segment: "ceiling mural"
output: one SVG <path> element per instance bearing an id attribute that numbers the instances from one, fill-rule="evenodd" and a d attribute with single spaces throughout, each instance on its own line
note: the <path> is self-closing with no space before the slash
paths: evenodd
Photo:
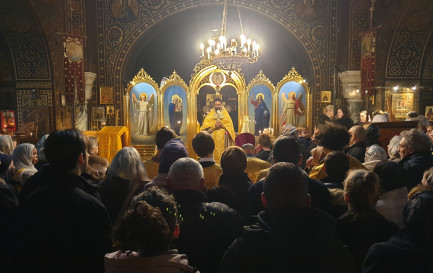
<path id="1" fill-rule="evenodd" d="M 151 27 L 159 23 L 171 15 L 194 8 L 216 5 L 222 6 L 223 0 L 213 0 L 209 1 L 201 0 L 176 1 L 172 0 L 131 0 L 127 1 L 121 0 L 114 0 L 110 1 L 98 0 L 97 6 L 98 12 L 98 22 L 99 56 L 98 60 L 99 74 L 101 84 L 114 86 L 116 101 L 116 108 L 120 108 L 122 84 L 121 76 L 125 60 L 130 50 L 139 39 Z M 328 19 L 336 16 L 336 1 L 310 0 L 281 1 L 277 0 L 261 1 L 256 0 L 250 1 L 239 1 L 233 0 L 228 3 L 253 12 L 260 13 L 281 25 L 298 40 L 304 47 L 310 59 L 306 62 L 310 63 L 315 78 L 310 81 L 319 86 L 329 86 L 330 82 L 329 63 L 335 62 L 335 50 L 336 40 L 335 31 L 330 30 L 336 25 L 335 20 Z"/>

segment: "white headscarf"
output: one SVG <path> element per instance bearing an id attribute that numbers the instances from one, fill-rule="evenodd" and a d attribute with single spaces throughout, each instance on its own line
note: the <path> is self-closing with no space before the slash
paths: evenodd
<path id="1" fill-rule="evenodd" d="M 0 136 L 0 153 L 7 154 L 7 155 L 11 155 L 13 147 L 13 144 L 12 139 L 10 135 L 2 135 L 4 136 Z"/>
<path id="2" fill-rule="evenodd" d="M 14 176 L 14 179 L 18 180 L 23 183 L 28 178 L 37 172 L 37 170 L 32 163 L 33 153 L 35 146 L 29 143 L 24 143 L 17 146 L 12 153 L 13 163 L 17 172 L 20 171 L 17 176 Z"/>

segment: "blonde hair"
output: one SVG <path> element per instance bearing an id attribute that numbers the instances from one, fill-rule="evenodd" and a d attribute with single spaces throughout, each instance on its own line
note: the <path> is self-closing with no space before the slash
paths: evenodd
<path id="1" fill-rule="evenodd" d="M 132 182 L 147 181 L 149 180 L 142 160 L 140 155 L 137 150 L 133 147 L 124 147 L 116 154 L 111 163 L 108 170 L 108 176 L 110 177 L 117 176 Z"/>

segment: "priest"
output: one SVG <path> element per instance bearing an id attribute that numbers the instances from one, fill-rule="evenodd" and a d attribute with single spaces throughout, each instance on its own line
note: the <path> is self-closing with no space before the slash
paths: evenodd
<path id="1" fill-rule="evenodd" d="M 214 98 L 214 108 L 209 112 L 204 120 L 200 130 L 207 130 L 211 134 L 213 139 L 215 143 L 214 156 L 215 162 L 219 164 L 221 159 L 221 156 L 225 148 L 232 145 L 236 136 L 234 129 L 233 123 L 228 112 L 222 104 L 221 98 Z"/>

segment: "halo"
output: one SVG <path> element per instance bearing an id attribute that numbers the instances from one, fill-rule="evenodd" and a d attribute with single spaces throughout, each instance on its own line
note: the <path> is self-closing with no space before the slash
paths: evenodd
<path id="1" fill-rule="evenodd" d="M 296 93 L 292 91 L 293 92 L 289 92 L 289 99 L 291 95 L 292 94 L 293 94 L 295 99 L 296 99 Z"/>
<path id="2" fill-rule="evenodd" d="M 173 95 L 171 99 L 172 103 L 174 103 L 176 99 L 180 100 L 181 104 L 182 102 L 182 98 L 181 98 L 176 94 L 174 95 Z"/>
<path id="3" fill-rule="evenodd" d="M 147 94 L 145 93 L 140 93 L 139 96 L 140 101 L 142 98 L 143 96 L 146 101 L 147 97 Z"/>
<path id="4" fill-rule="evenodd" d="M 263 99 L 263 101 L 265 97 L 263 93 L 258 93 L 256 96 L 256 100 L 258 100 L 258 97 L 261 95 Z"/>

